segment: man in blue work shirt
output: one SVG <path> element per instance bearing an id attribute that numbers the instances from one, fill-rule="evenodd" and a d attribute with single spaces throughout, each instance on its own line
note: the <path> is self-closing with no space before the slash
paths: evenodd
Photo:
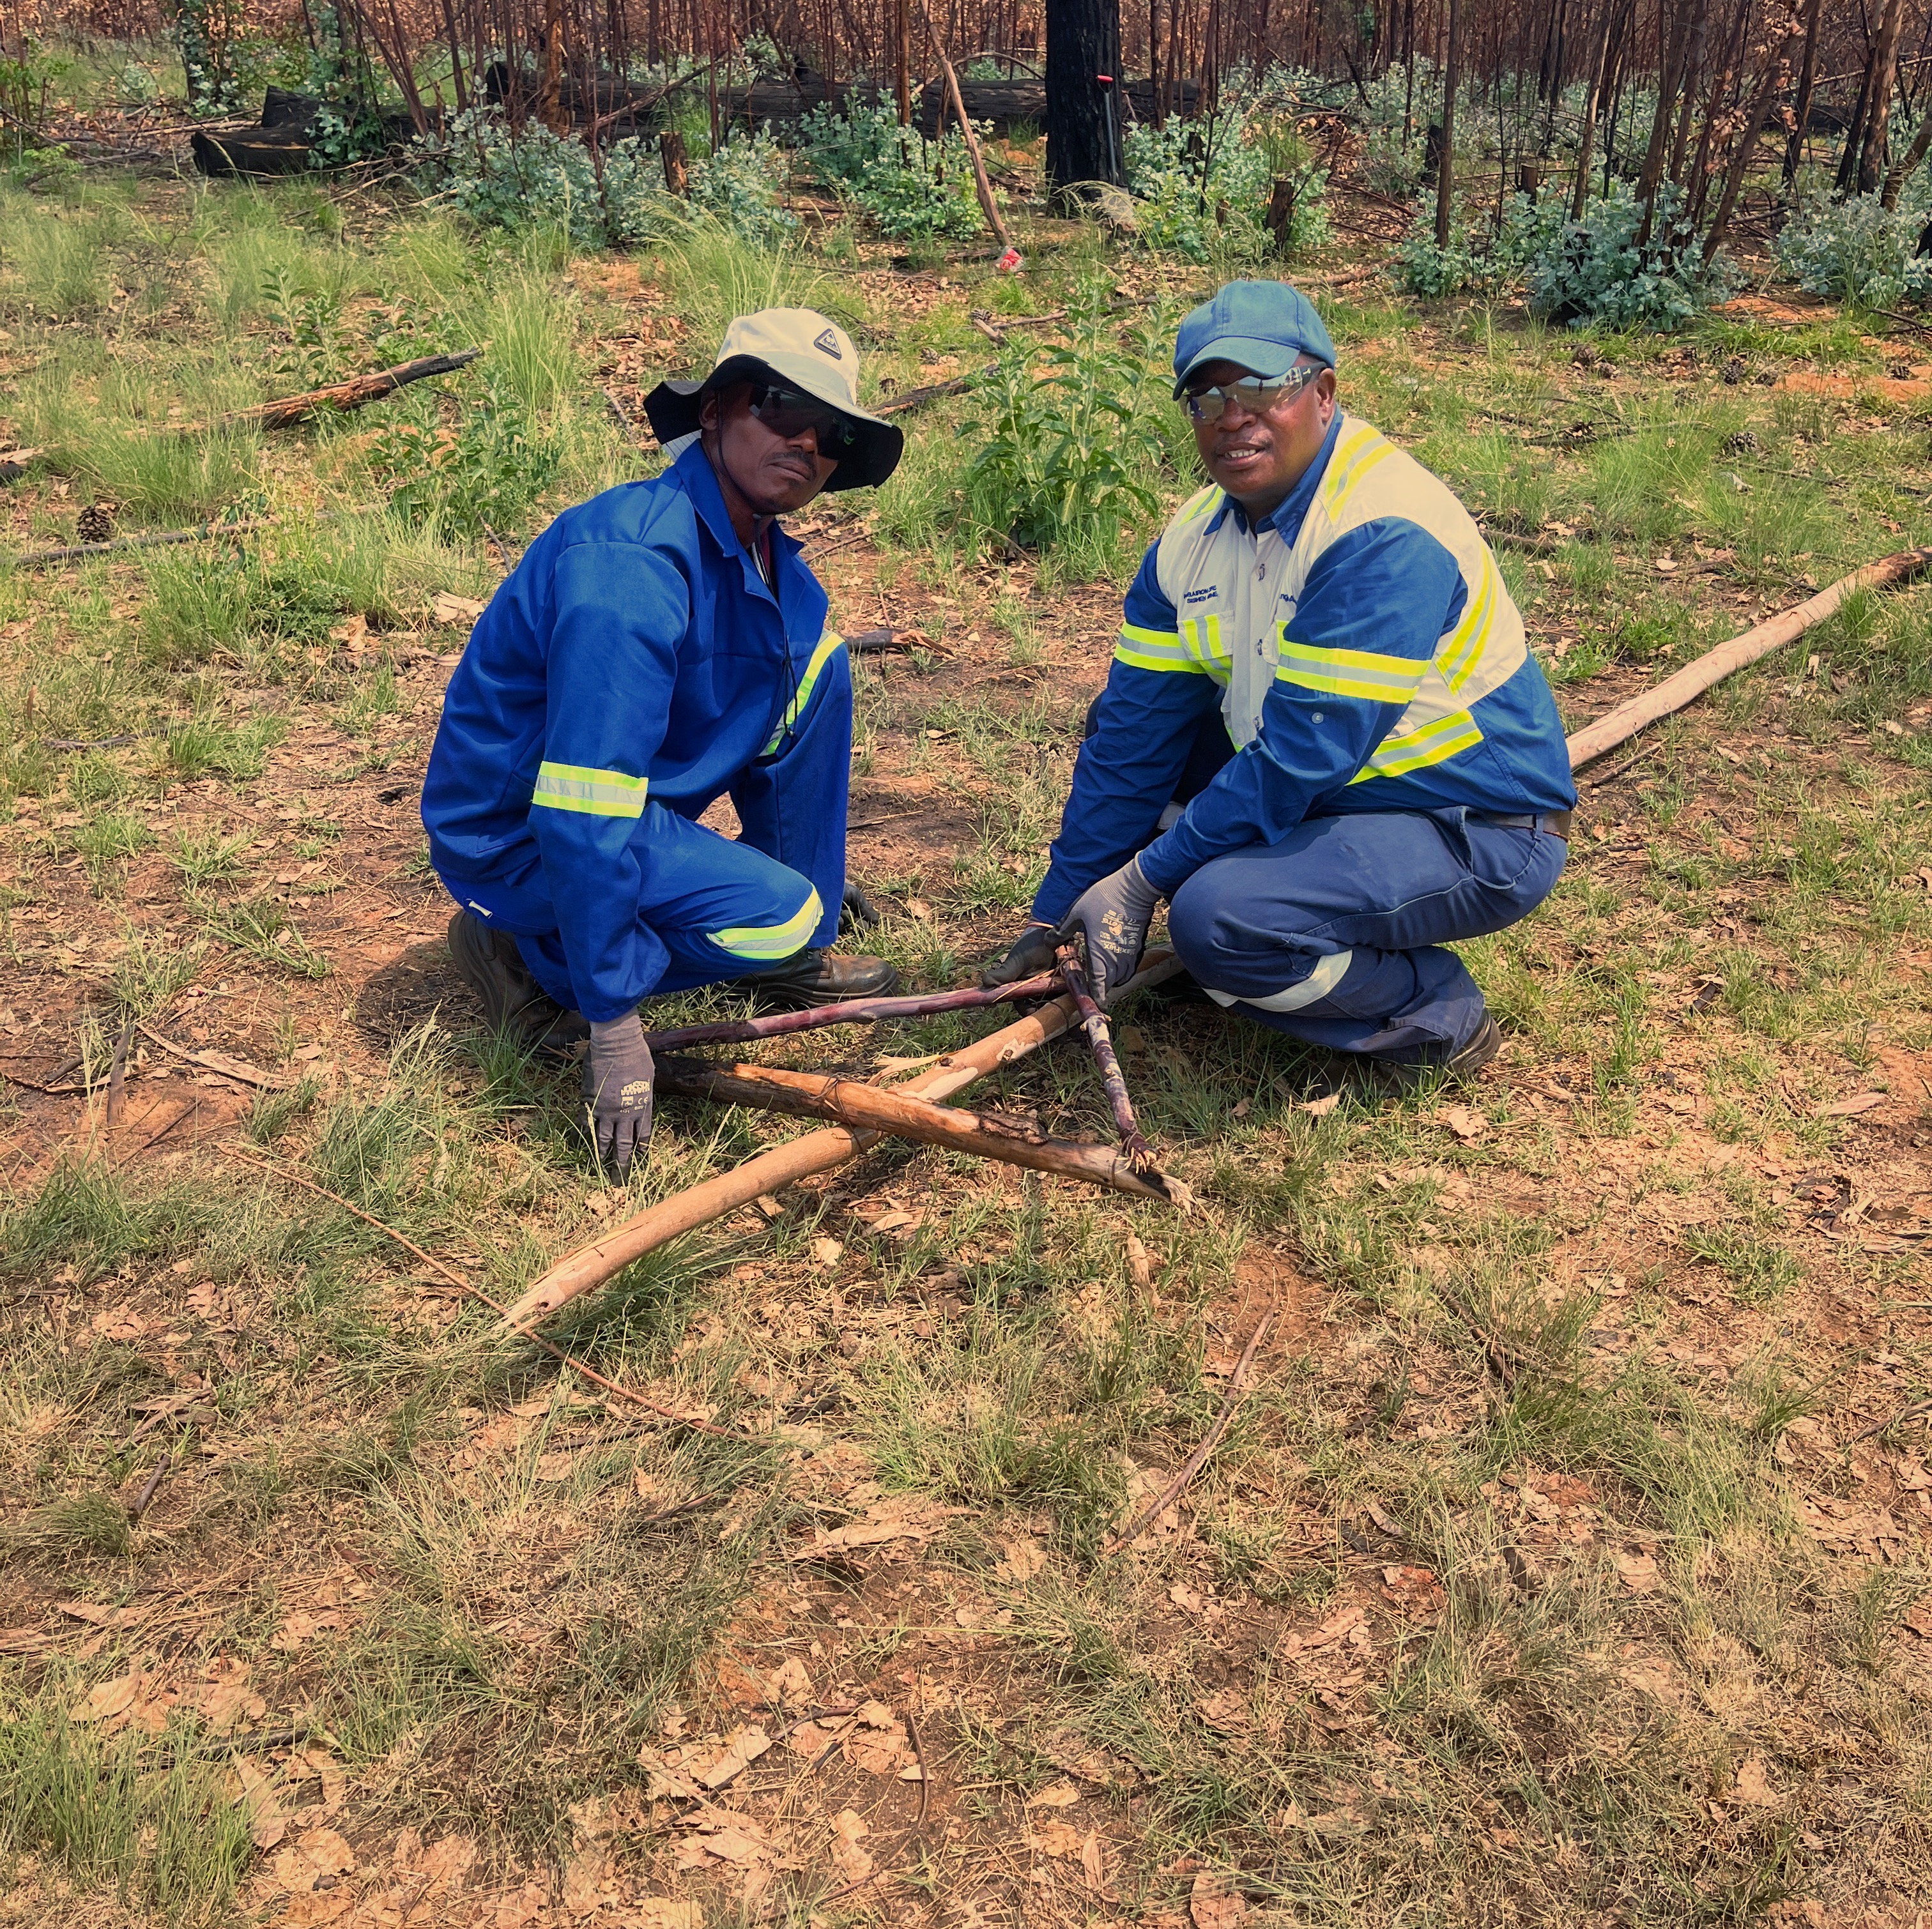
<path id="1" fill-rule="evenodd" d="M 1551 890 L 1564 862 L 1574 792 L 1560 718 L 1500 574 L 1473 520 L 1442 482 L 1336 403 L 1335 349 L 1313 306 L 1285 283 L 1233 283 L 1181 323 L 1174 371 L 1211 485 L 1186 502 L 1146 557 L 1131 589 L 1107 687 L 1096 705 L 1031 923 L 987 980 L 1006 982 L 1050 965 L 1055 937 L 1079 932 L 1102 999 L 1132 973 L 1157 901 L 1166 897 L 1173 945 L 1210 999 L 1306 1042 L 1352 1056 L 1398 1089 L 1479 1071 L 1501 1045 L 1478 987 L 1448 943 L 1500 930 L 1528 914 Z"/>
<path id="2" fill-rule="evenodd" d="M 858 352 L 845 332 L 813 310 L 778 309 L 736 319 L 703 382 L 660 384 L 645 408 L 672 463 L 658 478 L 620 486 L 564 513 L 533 543 L 482 616 L 450 684 L 422 795 L 432 864 L 459 906 L 448 942 L 490 1023 L 550 1047 L 587 1038 L 584 1090 L 598 1148 L 622 1171 L 650 1133 L 654 1069 L 638 1009 L 645 996 L 723 981 L 802 1005 L 890 992 L 897 975 L 880 959 L 829 956 L 842 905 L 852 706 L 850 671 L 841 637 L 826 628 L 827 597 L 776 520 L 825 490 L 878 485 L 893 472 L 903 448 L 902 433 L 857 406 Z M 728 792 L 742 828 L 734 841 L 698 824 L 699 815 Z"/>

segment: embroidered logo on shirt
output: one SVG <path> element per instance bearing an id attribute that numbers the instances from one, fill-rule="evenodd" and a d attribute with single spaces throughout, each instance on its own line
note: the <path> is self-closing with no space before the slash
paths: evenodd
<path id="1" fill-rule="evenodd" d="M 1218 589 L 1213 586 L 1187 590 L 1184 595 L 1184 602 L 1190 605 L 1216 599 L 1218 596 Z"/>
<path id="2" fill-rule="evenodd" d="M 843 360 L 834 331 L 829 327 L 814 339 L 813 346 L 836 360 Z"/>

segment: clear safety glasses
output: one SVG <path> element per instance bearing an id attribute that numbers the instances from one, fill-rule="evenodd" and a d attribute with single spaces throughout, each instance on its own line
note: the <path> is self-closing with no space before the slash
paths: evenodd
<path id="1" fill-rule="evenodd" d="M 1186 391 L 1184 400 L 1188 414 L 1196 422 L 1210 424 L 1221 419 L 1230 401 L 1238 402 L 1246 413 L 1262 414 L 1292 400 L 1324 371 L 1319 364 L 1296 367 L 1276 379 L 1248 376 L 1222 385 Z"/>

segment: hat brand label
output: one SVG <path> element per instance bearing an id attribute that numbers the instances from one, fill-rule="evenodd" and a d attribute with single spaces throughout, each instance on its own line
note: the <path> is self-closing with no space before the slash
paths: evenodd
<path id="1" fill-rule="evenodd" d="M 836 360 L 843 360 L 834 331 L 829 327 L 814 339 L 812 346 Z"/>

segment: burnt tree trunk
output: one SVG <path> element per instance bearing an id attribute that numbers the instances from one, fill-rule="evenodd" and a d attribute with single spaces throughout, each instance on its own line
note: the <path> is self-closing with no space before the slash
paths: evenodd
<path id="1" fill-rule="evenodd" d="M 1435 238 L 1438 248 L 1448 247 L 1453 221 L 1454 180 L 1454 115 L 1456 93 L 1460 81 L 1460 48 L 1461 0 L 1448 0 L 1446 32 L 1447 41 L 1442 126 L 1442 147 L 1438 170 Z"/>
<path id="2" fill-rule="evenodd" d="M 1786 140 L 1782 173 L 1783 183 L 1787 189 L 1792 185 L 1801 160 L 1816 78 L 1822 0 L 1810 0 L 1804 22 L 1804 45 L 1800 77 L 1792 121 Z"/>
<path id="3" fill-rule="evenodd" d="M 1882 20 L 1874 56 L 1874 78 L 1856 184 L 1861 195 L 1869 195 L 1878 190 L 1883 166 L 1892 97 L 1895 85 L 1898 51 L 1904 0 L 1890 0 Z"/>
<path id="4" fill-rule="evenodd" d="M 1049 184 L 1059 199 L 1074 197 L 1081 183 L 1124 184 L 1117 136 L 1110 142 L 1107 94 L 1097 76 L 1119 75 L 1120 34 L 1118 0 L 1047 0 L 1046 64 L 1047 165 Z"/>

